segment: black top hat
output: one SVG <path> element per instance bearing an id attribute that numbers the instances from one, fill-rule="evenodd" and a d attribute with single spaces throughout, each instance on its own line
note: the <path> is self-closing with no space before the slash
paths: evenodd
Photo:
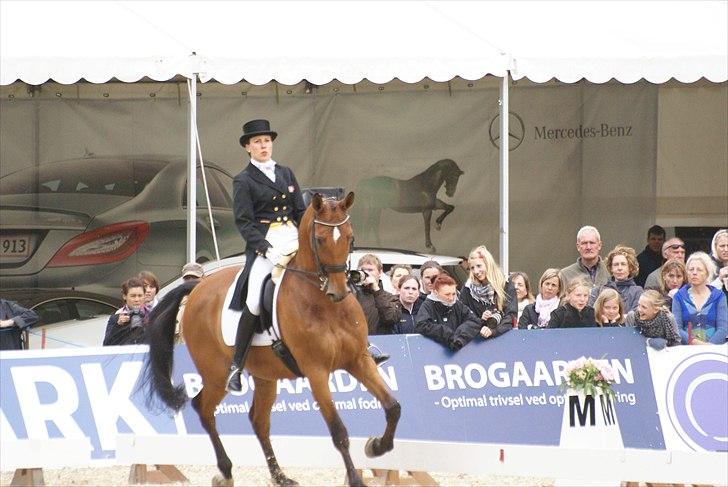
<path id="1" fill-rule="evenodd" d="M 247 122 L 243 126 L 243 134 L 240 138 L 240 145 L 245 146 L 251 137 L 258 135 L 270 135 L 273 141 L 277 136 L 277 132 L 271 130 L 269 120 L 258 119 Z"/>

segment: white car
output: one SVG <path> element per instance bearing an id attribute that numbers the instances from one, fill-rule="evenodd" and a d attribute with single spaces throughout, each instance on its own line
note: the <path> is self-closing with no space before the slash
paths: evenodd
<path id="1" fill-rule="evenodd" d="M 55 324 L 52 329 L 46 330 L 45 339 L 41 341 L 39 336 L 32 336 L 35 331 L 31 332 L 30 348 L 41 348 L 41 343 L 45 343 L 45 348 L 57 348 L 98 346 L 102 344 L 109 315 L 103 315 L 82 321 L 72 320 Z M 460 262 L 460 258 L 440 255 L 429 255 L 405 250 L 370 248 L 357 248 L 349 256 L 349 267 L 355 270 L 360 257 L 371 252 L 379 257 L 385 270 L 396 264 L 406 264 L 412 266 L 416 271 L 425 261 L 434 260 L 443 266 L 451 266 L 456 265 Z M 244 264 L 245 256 L 236 256 L 202 264 L 206 275 L 210 275 L 222 269 Z M 158 295 L 160 299 L 168 292 L 180 285 L 183 281 L 181 275 L 159 290 Z M 385 289 L 391 288 L 388 275 L 382 274 L 382 283 Z"/>

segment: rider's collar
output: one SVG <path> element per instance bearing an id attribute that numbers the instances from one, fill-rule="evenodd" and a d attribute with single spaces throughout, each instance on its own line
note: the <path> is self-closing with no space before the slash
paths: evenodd
<path id="1" fill-rule="evenodd" d="M 273 171 L 276 165 L 275 161 L 271 159 L 269 161 L 265 162 L 260 162 L 256 160 L 251 158 L 250 162 L 256 167 L 262 171 Z"/>

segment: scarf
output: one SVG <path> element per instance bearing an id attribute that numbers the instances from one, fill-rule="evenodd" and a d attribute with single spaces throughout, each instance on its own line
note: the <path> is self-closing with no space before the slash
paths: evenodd
<path id="1" fill-rule="evenodd" d="M 449 302 L 444 301 L 440 298 L 435 296 L 431 293 L 431 294 L 427 295 L 427 299 L 440 303 L 445 306 L 449 308 L 453 306 L 457 300 L 457 297 L 453 302 L 447 303 Z"/>
<path id="2" fill-rule="evenodd" d="M 494 298 L 495 294 L 494 290 L 491 285 L 487 283 L 483 285 L 477 284 L 471 280 L 468 285 L 472 296 L 478 301 L 485 304 L 488 307 L 495 307 L 495 300 Z"/>
<path id="3" fill-rule="evenodd" d="M 667 312 L 661 309 L 655 317 L 650 320 L 644 320 L 640 319 L 639 314 L 635 312 L 635 326 L 645 337 L 652 338 L 665 338 L 669 337 L 668 330 L 672 329 L 672 323 L 668 317 Z"/>
<path id="4" fill-rule="evenodd" d="M 551 316 L 551 312 L 556 309 L 559 305 L 560 300 L 558 296 L 547 300 L 543 299 L 540 293 L 536 296 L 535 309 L 539 316 L 537 324 L 539 328 L 543 328 L 547 325 L 549 321 Z"/>

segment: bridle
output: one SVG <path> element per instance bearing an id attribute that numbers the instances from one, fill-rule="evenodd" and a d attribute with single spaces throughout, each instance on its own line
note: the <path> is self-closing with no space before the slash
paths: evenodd
<path id="1" fill-rule="evenodd" d="M 322 264 L 319 255 L 319 250 L 315 236 L 317 224 L 329 227 L 337 228 L 350 220 L 348 213 L 344 219 L 336 223 L 321 221 L 315 218 L 313 220 L 310 235 L 310 245 L 314 256 L 317 272 L 312 272 L 290 267 L 286 269 L 296 272 L 317 277 L 319 282 L 319 288 L 323 293 L 328 285 L 330 273 L 349 272 L 348 253 L 346 262 L 339 264 Z"/>

